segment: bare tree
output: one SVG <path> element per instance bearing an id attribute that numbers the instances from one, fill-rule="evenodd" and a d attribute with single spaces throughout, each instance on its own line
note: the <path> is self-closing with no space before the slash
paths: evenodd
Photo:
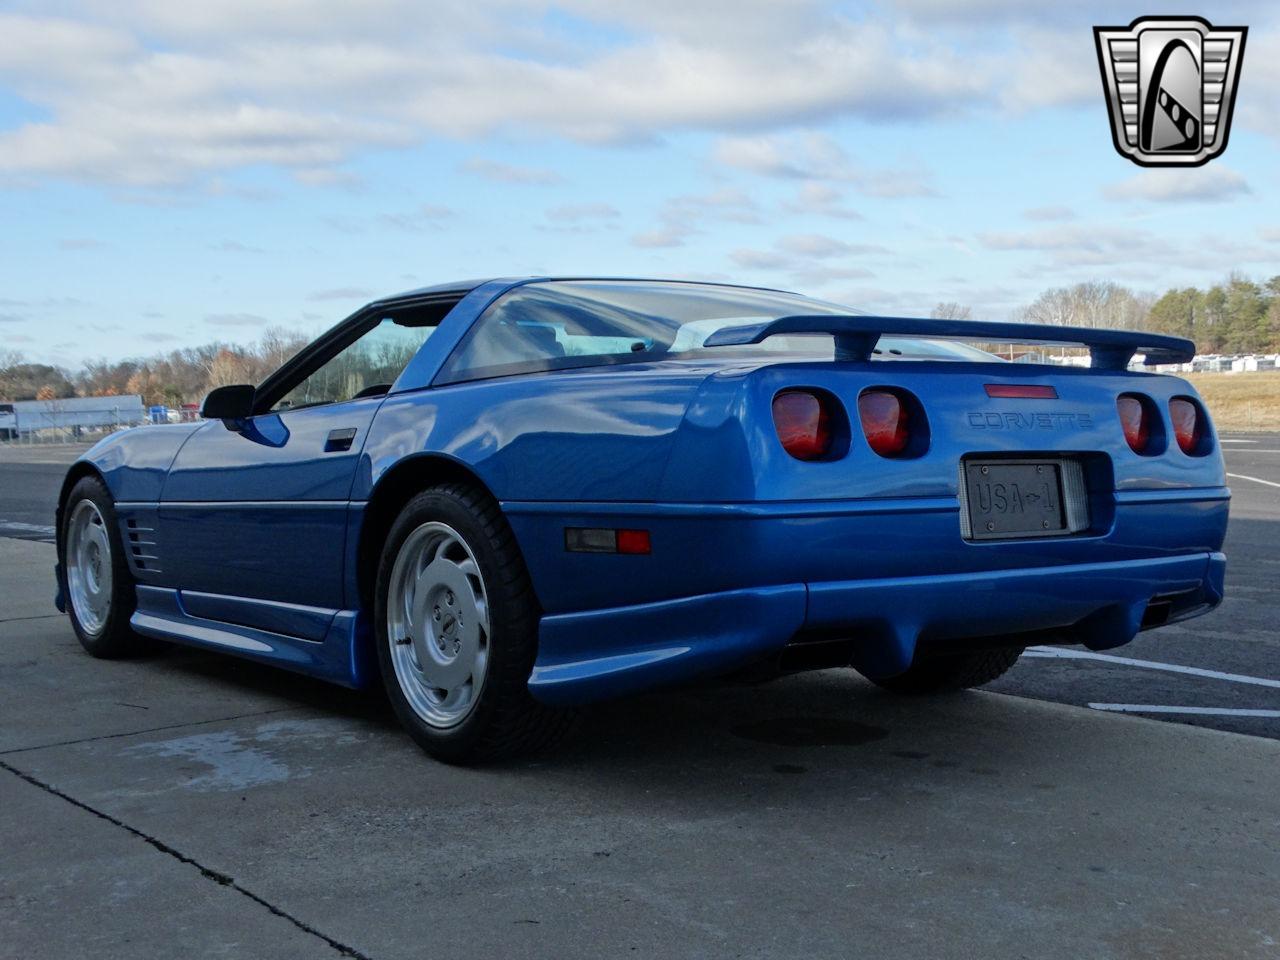
<path id="1" fill-rule="evenodd" d="M 1062 325 L 1071 325 L 1075 315 L 1075 303 L 1069 287 L 1047 289 L 1021 312 L 1022 319 L 1031 323 Z"/>
<path id="2" fill-rule="evenodd" d="M 937 303 L 930 313 L 930 318 L 941 319 L 968 320 L 972 319 L 971 307 L 952 301 Z"/>
<path id="3" fill-rule="evenodd" d="M 1150 294 L 1139 294 L 1112 282 L 1095 280 L 1047 290 L 1021 312 L 1027 322 L 1095 328 L 1132 329 L 1140 327 L 1154 300 Z"/>

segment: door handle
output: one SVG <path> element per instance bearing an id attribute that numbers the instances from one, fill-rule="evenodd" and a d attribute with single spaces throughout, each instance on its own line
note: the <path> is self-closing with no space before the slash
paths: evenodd
<path id="1" fill-rule="evenodd" d="M 358 432 L 357 428 L 342 428 L 330 431 L 326 439 L 325 452 L 338 452 L 349 451 Z"/>

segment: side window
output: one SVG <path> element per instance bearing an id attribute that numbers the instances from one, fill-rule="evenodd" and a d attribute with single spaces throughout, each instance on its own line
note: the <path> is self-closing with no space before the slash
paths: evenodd
<path id="1" fill-rule="evenodd" d="M 637 357 L 669 342 L 671 321 L 603 303 L 557 296 L 538 286 L 513 291 L 485 312 L 446 363 L 437 382 L 448 383 L 545 370 L 562 369 Z M 667 340 L 659 344 L 659 336 Z"/>
<path id="2" fill-rule="evenodd" d="M 435 323 L 426 324 L 409 317 L 383 317 L 374 326 L 299 383 L 274 404 L 272 408 L 276 412 L 307 406 L 340 402 L 385 393 L 436 328 Z"/>

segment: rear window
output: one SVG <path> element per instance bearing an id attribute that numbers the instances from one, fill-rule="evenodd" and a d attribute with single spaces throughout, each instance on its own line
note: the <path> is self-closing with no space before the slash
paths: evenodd
<path id="1" fill-rule="evenodd" d="M 556 281 L 522 285 L 501 298 L 482 315 L 443 367 L 437 383 L 450 383 L 541 371 L 711 355 L 727 357 L 787 354 L 824 359 L 834 358 L 834 339 L 828 334 L 777 336 L 756 345 L 706 348 L 703 344 L 713 332 L 729 327 L 755 324 L 789 315 L 862 315 L 862 310 L 787 293 L 695 283 L 619 281 Z M 884 357 L 924 357 L 938 359 L 990 359 L 990 355 L 961 344 L 925 340 L 883 338 L 876 352 Z"/>

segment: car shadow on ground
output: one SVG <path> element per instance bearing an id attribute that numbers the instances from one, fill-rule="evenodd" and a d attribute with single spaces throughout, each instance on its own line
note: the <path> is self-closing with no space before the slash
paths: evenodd
<path id="1" fill-rule="evenodd" d="M 335 716 L 385 724 L 390 730 L 396 728 L 396 721 L 380 687 L 365 691 L 351 689 L 240 658 L 180 645 L 166 643 L 143 660 L 158 670 L 165 670 L 181 676 L 192 685 L 215 683 L 287 701 L 298 708 L 310 708 L 331 713 Z"/>
<path id="2" fill-rule="evenodd" d="M 1002 708 L 991 705 L 992 698 L 968 692 L 931 699 L 894 697 L 861 680 L 852 670 L 828 670 L 762 682 L 712 680 L 584 707 L 572 732 L 555 748 L 536 755 L 485 765 L 482 770 L 496 772 L 644 769 L 652 777 L 654 765 L 737 766 L 733 758 L 755 758 L 780 775 L 802 774 L 816 761 L 837 762 L 865 749 L 900 760 L 926 760 L 946 768 L 961 764 L 911 747 L 923 727 L 976 710 L 986 720 L 971 727 L 976 751 L 992 718 L 1017 709 L 1015 699 Z M 227 685 L 283 700 L 301 709 L 313 709 L 370 728 L 370 733 L 408 743 L 381 688 L 351 690 L 253 662 L 173 645 L 152 656 L 151 667 L 184 675 L 184 683 Z"/>

